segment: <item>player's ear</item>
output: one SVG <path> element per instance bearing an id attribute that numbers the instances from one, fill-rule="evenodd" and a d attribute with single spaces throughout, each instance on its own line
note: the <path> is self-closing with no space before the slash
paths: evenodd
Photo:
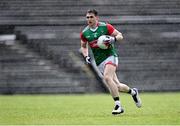
<path id="1" fill-rule="evenodd" d="M 99 16 L 96 16 L 96 20 L 99 20 Z"/>

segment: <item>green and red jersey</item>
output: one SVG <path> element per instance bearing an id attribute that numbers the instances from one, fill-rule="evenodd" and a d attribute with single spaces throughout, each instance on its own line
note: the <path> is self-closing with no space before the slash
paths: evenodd
<path id="1" fill-rule="evenodd" d="M 89 45 L 92 50 L 95 60 L 96 64 L 98 65 L 102 62 L 107 58 L 112 55 L 117 57 L 117 51 L 115 49 L 113 44 L 112 43 L 108 49 L 100 49 L 97 44 L 97 39 L 102 35 L 111 35 L 115 29 L 111 24 L 106 23 L 102 22 L 98 22 L 97 28 L 94 30 L 93 30 L 88 26 L 80 33 L 80 37 L 83 42 L 88 42 Z"/>

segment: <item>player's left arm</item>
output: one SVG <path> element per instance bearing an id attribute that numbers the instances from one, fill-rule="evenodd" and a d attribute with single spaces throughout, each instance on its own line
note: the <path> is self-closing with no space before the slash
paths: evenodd
<path id="1" fill-rule="evenodd" d="M 120 32 L 116 29 L 110 24 L 107 24 L 108 34 L 111 36 L 115 37 L 116 42 L 117 41 L 121 41 L 123 38 L 123 36 L 121 32 Z"/>
<path id="2" fill-rule="evenodd" d="M 124 38 L 123 37 L 122 33 L 115 29 L 114 28 L 113 34 L 112 32 L 111 36 L 114 36 L 117 42 L 118 41 L 119 42 L 120 41 Z"/>

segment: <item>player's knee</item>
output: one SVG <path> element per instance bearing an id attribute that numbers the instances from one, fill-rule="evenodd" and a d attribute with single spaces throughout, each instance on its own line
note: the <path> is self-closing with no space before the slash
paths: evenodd
<path id="1" fill-rule="evenodd" d="M 104 75 L 104 79 L 107 83 L 111 81 L 113 79 L 108 75 Z"/>
<path id="2" fill-rule="evenodd" d="M 123 84 L 119 83 L 121 84 L 118 84 L 118 90 L 121 92 L 128 92 L 129 91 L 129 87 L 127 85 Z"/>
<path id="3" fill-rule="evenodd" d="M 118 91 L 122 91 L 122 89 L 121 85 L 117 85 L 118 89 Z"/>

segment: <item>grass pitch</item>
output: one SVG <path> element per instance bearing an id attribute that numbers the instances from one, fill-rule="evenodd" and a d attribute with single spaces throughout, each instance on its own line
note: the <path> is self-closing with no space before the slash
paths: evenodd
<path id="1" fill-rule="evenodd" d="M 122 115 L 116 116 L 110 115 L 114 105 L 113 100 L 109 94 L 77 95 L 0 95 L 0 125 L 47 125 L 109 125 L 166 125 L 180 125 L 180 92 L 178 93 L 142 93 L 140 94 L 143 104 L 142 108 L 136 108 L 136 107 L 130 95 L 126 94 L 121 95 L 121 101 L 125 111 Z"/>

